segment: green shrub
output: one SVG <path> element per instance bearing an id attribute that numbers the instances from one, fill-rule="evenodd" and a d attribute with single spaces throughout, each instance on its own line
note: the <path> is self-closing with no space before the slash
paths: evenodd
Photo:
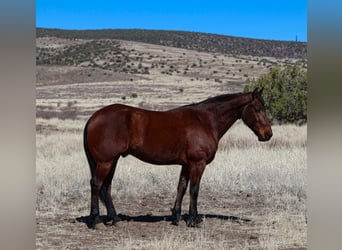
<path id="1" fill-rule="evenodd" d="M 255 87 L 264 88 L 262 96 L 263 96 L 268 117 L 272 123 L 296 123 L 301 124 L 307 122 L 307 71 L 302 68 L 298 65 L 293 66 L 287 66 L 284 68 L 279 68 L 279 67 L 271 69 L 269 73 L 264 75 L 244 88 L 244 92 L 253 91 Z"/>

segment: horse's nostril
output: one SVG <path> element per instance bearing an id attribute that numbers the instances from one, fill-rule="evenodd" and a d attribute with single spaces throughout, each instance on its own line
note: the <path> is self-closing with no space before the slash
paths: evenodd
<path id="1" fill-rule="evenodd" d="M 272 132 L 266 132 L 265 136 L 268 141 L 272 136 Z"/>

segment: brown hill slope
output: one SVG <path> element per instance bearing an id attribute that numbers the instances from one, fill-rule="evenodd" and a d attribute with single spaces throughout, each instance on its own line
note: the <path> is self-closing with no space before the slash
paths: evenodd
<path id="1" fill-rule="evenodd" d="M 51 37 L 81 39 L 115 39 L 133 41 L 155 44 L 180 48 L 195 50 L 199 51 L 232 55 L 245 55 L 265 57 L 286 58 L 306 59 L 307 55 L 307 43 L 300 42 L 265 40 L 253 39 L 211 34 L 195 32 L 155 30 L 131 29 L 114 29 L 92 30 L 67 30 L 55 29 L 37 28 L 36 37 Z"/>

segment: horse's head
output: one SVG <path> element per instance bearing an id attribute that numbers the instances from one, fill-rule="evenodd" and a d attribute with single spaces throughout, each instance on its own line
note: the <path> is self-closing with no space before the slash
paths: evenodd
<path id="1" fill-rule="evenodd" d="M 259 141 L 268 141 L 273 135 L 272 131 L 271 126 L 266 116 L 265 108 L 263 99 L 261 95 L 263 89 L 260 90 L 256 89 L 252 92 L 252 101 L 245 105 L 241 113 L 241 117 L 243 121 L 258 137 Z"/>

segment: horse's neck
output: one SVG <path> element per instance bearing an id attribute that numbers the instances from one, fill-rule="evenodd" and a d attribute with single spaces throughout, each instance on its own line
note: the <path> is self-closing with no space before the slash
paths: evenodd
<path id="1" fill-rule="evenodd" d="M 252 97 L 248 94 L 242 94 L 244 95 L 237 96 L 231 99 L 226 101 L 222 101 L 215 103 L 213 103 L 209 109 L 210 109 L 214 116 L 214 127 L 216 128 L 218 139 L 220 139 L 235 122 L 237 120 L 241 118 L 241 113 L 244 106 L 251 101 Z"/>

